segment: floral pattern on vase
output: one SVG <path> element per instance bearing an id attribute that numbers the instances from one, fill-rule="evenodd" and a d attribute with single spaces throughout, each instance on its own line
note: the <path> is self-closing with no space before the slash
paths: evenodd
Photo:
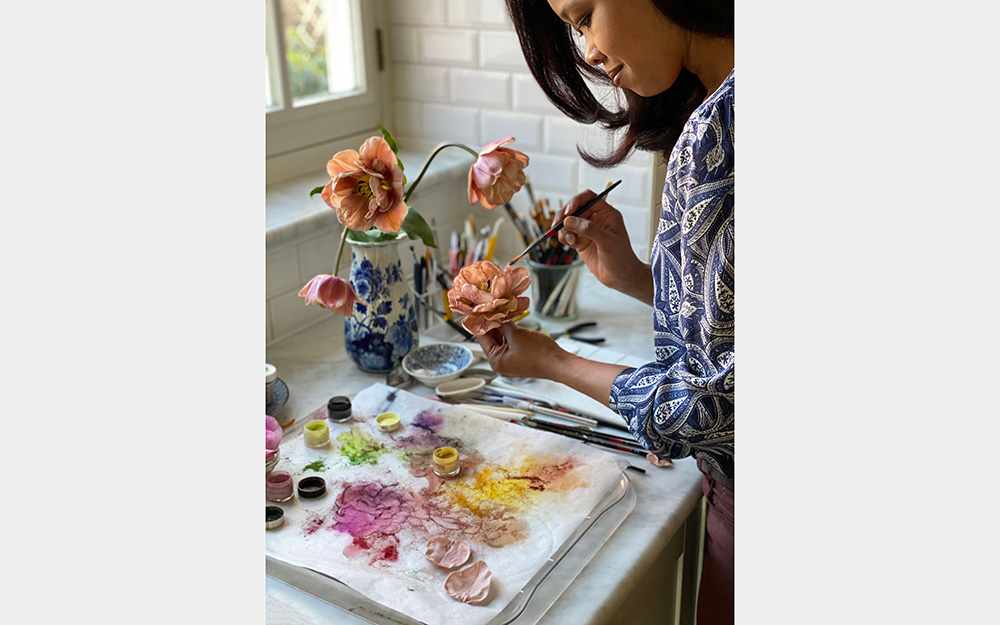
<path id="1" fill-rule="evenodd" d="M 420 342 L 414 303 L 403 272 L 398 245 L 404 238 L 376 243 L 346 240 L 352 247 L 350 282 L 357 296 L 368 304 L 355 303 L 353 314 L 345 319 L 345 348 L 360 369 L 373 373 L 386 373 Z"/>

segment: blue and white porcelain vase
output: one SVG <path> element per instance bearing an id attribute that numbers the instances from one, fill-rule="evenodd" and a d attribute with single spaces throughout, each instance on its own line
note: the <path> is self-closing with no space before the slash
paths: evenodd
<path id="1" fill-rule="evenodd" d="M 349 280 L 355 292 L 367 305 L 355 303 L 353 315 L 345 320 L 345 348 L 360 369 L 373 373 L 386 373 L 420 342 L 413 300 L 402 267 L 399 248 L 400 243 L 408 238 L 402 235 L 395 240 L 375 243 L 347 240 L 353 250 Z"/>

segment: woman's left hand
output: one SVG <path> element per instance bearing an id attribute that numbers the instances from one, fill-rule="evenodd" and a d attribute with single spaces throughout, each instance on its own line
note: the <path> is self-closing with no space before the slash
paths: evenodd
<path id="1" fill-rule="evenodd" d="M 523 377 L 552 379 L 553 367 L 557 367 L 559 360 L 570 353 L 558 346 L 554 340 L 544 333 L 524 328 L 514 323 L 507 323 L 479 337 L 479 342 L 488 358 L 491 368 L 501 375 L 509 377 Z"/>

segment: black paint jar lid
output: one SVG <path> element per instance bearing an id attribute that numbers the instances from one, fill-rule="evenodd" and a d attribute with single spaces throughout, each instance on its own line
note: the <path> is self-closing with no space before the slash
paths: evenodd
<path id="1" fill-rule="evenodd" d="M 284 522 L 284 513 L 283 509 L 277 506 L 266 506 L 266 529 L 270 530 L 281 526 Z"/>
<path id="2" fill-rule="evenodd" d="M 349 398 L 345 396 L 337 396 L 330 399 L 327 406 L 329 419 L 338 422 L 343 422 L 352 419 L 352 406 Z"/>
<path id="3" fill-rule="evenodd" d="M 322 477 L 316 476 L 310 476 L 301 479 L 298 483 L 298 494 L 300 498 L 314 498 L 322 496 L 326 491 L 326 482 Z"/>

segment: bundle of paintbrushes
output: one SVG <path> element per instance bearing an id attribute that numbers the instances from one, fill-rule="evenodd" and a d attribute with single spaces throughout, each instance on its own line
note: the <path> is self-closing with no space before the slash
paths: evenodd
<path id="1" fill-rule="evenodd" d="M 496 247 L 499 231 L 503 218 L 499 216 L 492 226 L 485 226 L 477 230 L 471 214 L 465 221 L 462 233 L 452 231 L 450 242 L 448 275 L 453 278 L 464 267 L 479 261 L 488 260 L 492 261 Z"/>
<path id="2" fill-rule="evenodd" d="M 533 206 L 527 216 L 522 216 L 508 203 L 505 207 L 524 244 L 528 245 L 533 241 L 540 237 L 554 225 L 553 220 L 556 211 L 551 209 L 548 197 L 535 202 L 533 194 L 530 190 L 530 183 L 526 183 L 525 187 L 529 193 Z M 555 236 L 534 247 L 528 252 L 530 260 L 540 264 L 551 265 L 569 265 L 578 258 L 576 251 L 568 246 L 559 242 Z"/>

